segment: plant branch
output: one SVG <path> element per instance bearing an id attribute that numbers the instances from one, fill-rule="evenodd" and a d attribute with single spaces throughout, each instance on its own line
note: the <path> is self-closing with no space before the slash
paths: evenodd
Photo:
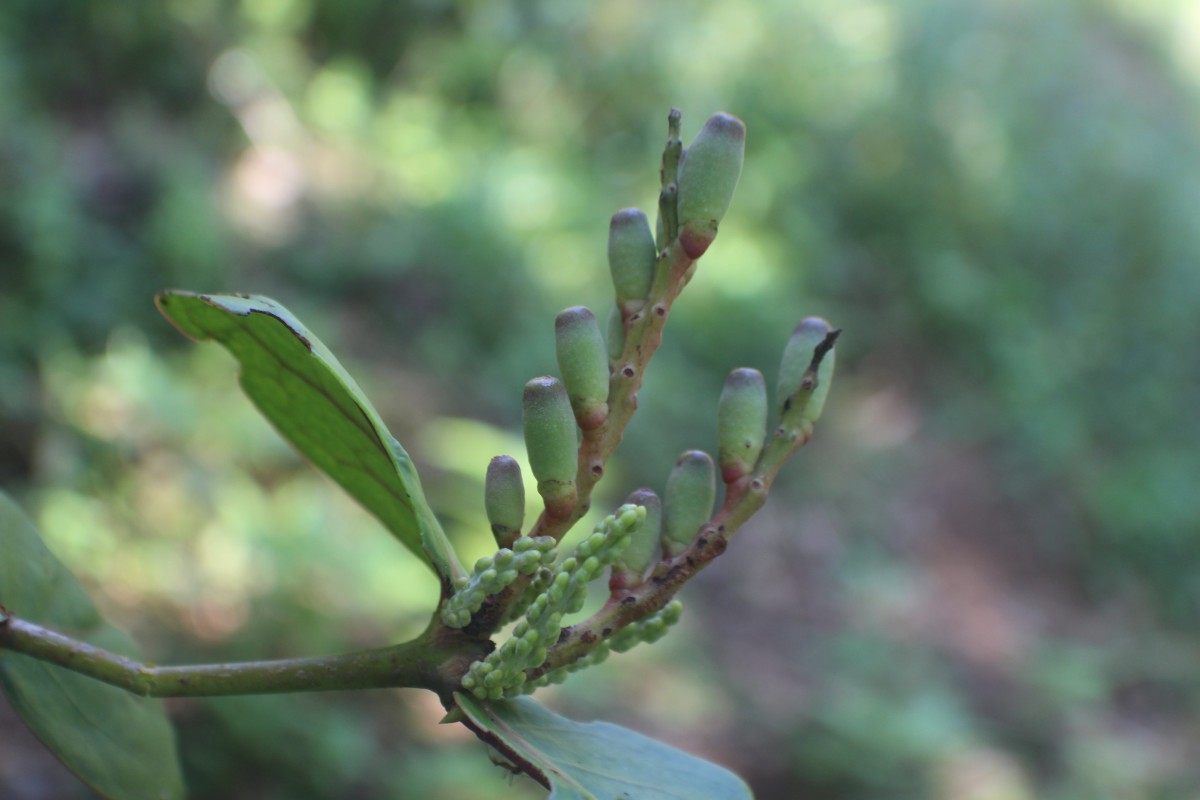
<path id="1" fill-rule="evenodd" d="M 754 472 L 728 485 L 724 505 L 699 531 L 691 546 L 678 556 L 661 561 L 646 580 L 634 587 L 616 590 L 604 607 L 587 620 L 565 629 L 543 664 L 529 673 L 530 681 L 550 671 L 573 663 L 593 650 L 614 633 L 629 624 L 645 618 L 666 606 L 683 584 L 725 551 L 733 534 L 762 507 L 782 465 L 811 440 L 813 425 L 801 412 L 817 388 L 816 376 L 822 360 L 832 348 L 840 333 L 838 329 L 829 333 L 816 349 L 800 387 L 758 461 Z"/>
<path id="2" fill-rule="evenodd" d="M 676 240 L 660 254 L 654 283 L 643 308 L 626 316 L 623 320 L 626 330 L 625 347 L 610 380 L 608 401 L 609 413 L 605 422 L 596 429 L 585 432 L 579 449 L 576 485 L 578 500 L 574 511 L 565 517 L 554 518 L 543 511 L 528 536 L 552 536 L 559 541 L 590 509 L 592 491 L 603 475 L 608 460 L 617 448 L 637 408 L 637 395 L 642 385 L 646 369 L 661 343 L 663 332 L 671 307 L 687 281 L 687 274 L 694 261 L 685 254 L 681 245 Z"/>
<path id="3" fill-rule="evenodd" d="M 471 662 L 487 653 L 482 643 L 435 624 L 414 640 L 393 646 L 337 655 L 278 660 L 182 666 L 161 666 L 143 663 L 94 646 L 6 613 L 0 616 L 0 649 L 11 650 L 70 670 L 142 696 L 163 697 L 215 696 L 401 687 L 426 688 L 447 698 Z"/>

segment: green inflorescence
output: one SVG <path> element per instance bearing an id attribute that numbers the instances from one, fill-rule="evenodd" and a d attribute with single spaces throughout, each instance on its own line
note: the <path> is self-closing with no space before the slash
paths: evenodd
<path id="1" fill-rule="evenodd" d="M 461 628 L 469 624 L 474 613 L 479 610 L 487 597 L 501 591 L 515 580 L 518 575 L 532 575 L 544 565 L 552 563 L 556 557 L 556 541 L 551 537 L 520 537 L 514 543 L 512 549 L 502 548 L 492 556 L 479 559 L 475 564 L 472 576 L 461 583 L 442 609 L 442 620 L 448 627 Z"/>
<path id="2" fill-rule="evenodd" d="M 574 553 L 559 564 L 547 587 L 533 599 L 520 622 L 514 627 L 511 638 L 485 658 L 472 664 L 462 682 L 464 687 L 481 699 L 498 699 L 522 693 L 527 679 L 526 671 L 540 666 L 546 659 L 547 649 L 558 641 L 563 617 L 582 610 L 587 594 L 587 584 L 599 577 L 630 543 L 631 537 L 644 522 L 646 515 L 644 507 L 626 504 L 597 524 L 593 532 L 579 544 Z"/>
<path id="3" fill-rule="evenodd" d="M 670 627 L 678 621 L 681 615 L 682 605 L 679 600 L 672 600 L 666 607 L 644 619 L 624 627 L 607 640 L 601 642 L 590 652 L 572 663 L 550 671 L 523 685 L 522 692 L 527 693 L 548 685 L 562 683 L 571 674 L 604 661 L 613 652 L 621 653 L 626 652 L 638 644 L 655 642 L 662 638 Z"/>

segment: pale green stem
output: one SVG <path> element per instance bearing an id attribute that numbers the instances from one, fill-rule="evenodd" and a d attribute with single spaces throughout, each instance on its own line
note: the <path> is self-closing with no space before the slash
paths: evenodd
<path id="1" fill-rule="evenodd" d="M 0 616 L 0 648 L 27 655 L 143 696 L 160 697 L 213 696 L 402 687 L 425 688 L 448 696 L 472 661 L 486 654 L 481 644 L 435 624 L 413 641 L 387 647 L 344 654 L 292 659 L 183 666 L 160 666 L 143 663 L 96 647 L 8 614 Z"/>

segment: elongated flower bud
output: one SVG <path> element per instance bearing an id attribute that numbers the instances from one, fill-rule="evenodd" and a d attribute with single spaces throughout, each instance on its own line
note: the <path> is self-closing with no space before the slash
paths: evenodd
<path id="1" fill-rule="evenodd" d="M 617 302 L 624 313 L 631 313 L 642 306 L 651 288 L 657 254 L 654 237 L 646 215 L 638 208 L 627 208 L 619 211 L 611 218 L 608 242 L 608 258 Z"/>
<path id="2" fill-rule="evenodd" d="M 634 491 L 626 501 L 626 505 L 642 506 L 646 511 L 645 520 L 633 533 L 629 546 L 623 551 L 614 564 L 610 584 L 611 589 L 628 588 L 640 585 L 649 565 L 656 560 L 661 535 L 663 512 L 661 500 L 652 490 L 643 488 Z"/>
<path id="3" fill-rule="evenodd" d="M 688 256 L 694 259 L 702 256 L 716 236 L 719 224 L 729 206 L 741 172 L 744 157 L 745 127 L 741 120 L 725 113 L 717 113 L 710 117 L 687 150 L 679 166 L 678 195 L 678 218 L 680 229 L 679 239 Z"/>
<path id="4" fill-rule="evenodd" d="M 719 461 L 723 480 L 727 483 L 732 483 L 753 471 L 762 450 L 766 433 L 767 409 L 767 397 L 764 379 L 759 371 L 748 368 L 740 368 L 732 371 L 727 378 L 718 405 L 718 431 Z"/>
<path id="5" fill-rule="evenodd" d="M 580 306 L 566 309 L 557 316 L 555 326 L 557 359 L 564 384 L 579 427 L 584 430 L 591 430 L 603 424 L 608 414 L 607 402 L 609 377 L 606 343 L 595 317 L 589 309 Z"/>
<path id="6" fill-rule="evenodd" d="M 577 499 L 575 483 L 577 456 L 577 429 L 566 390 L 560 381 L 552 377 L 538 377 L 525 384 L 523 400 L 523 429 L 531 469 L 538 482 L 538 491 L 545 503 L 547 512 L 551 517 L 562 518 L 570 514 Z"/>
<path id="7" fill-rule="evenodd" d="M 693 450 L 681 454 L 667 480 L 664 497 L 664 525 L 662 542 L 665 556 L 673 557 L 687 549 L 695 539 L 699 529 L 711 518 L 715 497 L 715 467 L 711 456 L 701 451 Z"/>
<path id="8" fill-rule="evenodd" d="M 607 323 L 607 348 L 610 361 L 615 363 L 620 360 L 624 350 L 625 342 L 625 330 L 621 312 L 615 304 L 611 309 Z"/>
<path id="9" fill-rule="evenodd" d="M 818 317 L 810 317 L 801 321 L 793 333 L 783 352 L 776 394 L 776 402 L 782 419 L 790 419 L 792 414 L 798 414 L 797 421 L 815 422 L 821 415 L 833 376 L 835 364 L 835 353 L 830 342 L 826 345 L 827 339 L 833 331 L 828 322 Z M 825 349 L 821 352 L 816 371 L 809 372 L 818 354 L 817 350 L 824 345 Z"/>
<path id="10" fill-rule="evenodd" d="M 524 522 L 525 506 L 524 484 L 519 463 L 510 456 L 502 455 L 493 458 L 487 468 L 485 480 L 485 508 L 488 520 L 497 543 L 502 548 L 509 548 L 519 535 Z"/>

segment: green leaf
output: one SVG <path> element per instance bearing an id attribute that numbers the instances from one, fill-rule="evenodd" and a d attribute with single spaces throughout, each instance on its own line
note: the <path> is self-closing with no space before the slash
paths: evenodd
<path id="1" fill-rule="evenodd" d="M 155 298 L 160 311 L 186 335 L 196 340 L 215 340 L 232 353 L 241 365 L 240 381 L 244 391 L 286 440 L 318 468 L 333 479 L 381 521 L 410 550 L 424 559 L 441 578 L 451 580 L 463 573 L 449 543 L 425 499 L 415 467 L 400 443 L 391 435 L 367 397 L 329 350 L 284 307 L 269 298 L 252 295 L 204 295 L 171 290 Z"/>
<path id="2" fill-rule="evenodd" d="M 135 696 L 125 691 L 32 658 L 0 649 L 0 685 L 14 708 L 37 737 L 76 775 L 104 796 L 124 800 L 182 798 L 184 792 L 172 728 L 160 701 Z M 138 659 L 137 647 L 131 639 L 104 621 L 79 583 L 44 545 L 31 523 L 5 495 L 0 494 L 0 606 L 27 620 L 59 630 L 87 642 Z"/>
<path id="3" fill-rule="evenodd" d="M 541 773 L 552 786 L 550 800 L 610 800 L 614 798 L 634 798 L 640 800 L 751 800 L 752 794 L 744 782 L 729 770 L 617 725 L 602 722 L 578 723 L 555 714 L 530 698 L 482 703 L 463 693 L 454 694 L 459 706 L 473 724 L 514 752 L 518 758 Z"/>

